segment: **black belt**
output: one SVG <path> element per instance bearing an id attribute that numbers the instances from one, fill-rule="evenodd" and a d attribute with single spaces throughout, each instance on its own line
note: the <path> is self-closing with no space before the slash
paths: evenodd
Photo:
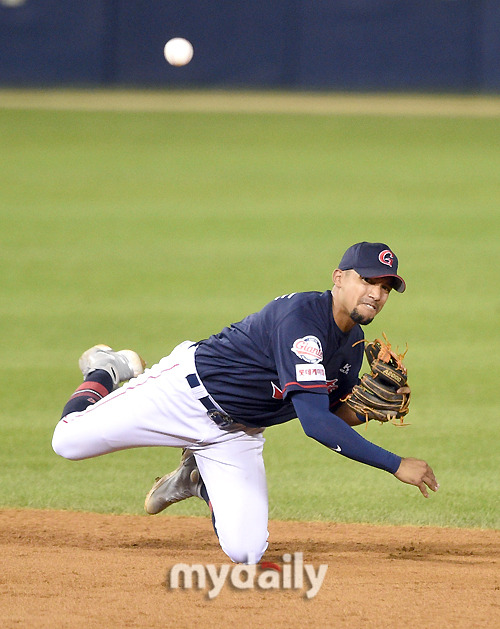
<path id="1" fill-rule="evenodd" d="M 226 413 L 217 409 L 208 395 L 198 399 L 203 405 L 207 409 L 207 413 L 211 420 L 220 427 L 227 427 L 233 424 L 234 420 Z M 186 380 L 191 388 L 194 389 L 201 386 L 201 383 L 196 373 L 186 375 Z"/>

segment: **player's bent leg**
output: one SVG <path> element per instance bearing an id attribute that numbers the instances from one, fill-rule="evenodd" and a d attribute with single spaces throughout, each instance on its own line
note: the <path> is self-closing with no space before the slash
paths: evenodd
<path id="1" fill-rule="evenodd" d="M 171 418 L 160 413 L 154 399 L 154 391 L 155 380 L 151 378 L 151 383 L 135 386 L 135 381 L 115 391 L 100 401 L 90 406 L 82 412 L 72 413 L 62 418 L 56 426 L 53 436 L 52 447 L 57 454 L 67 459 L 78 460 L 95 457 L 121 450 L 140 447 L 169 446 L 183 447 L 187 445 L 185 438 L 178 436 L 182 431 L 176 429 Z"/>
<path id="2" fill-rule="evenodd" d="M 116 352 L 106 345 L 96 345 L 85 351 L 79 359 L 79 366 L 85 381 L 78 386 L 67 402 L 63 410 L 61 420 L 56 428 L 53 438 L 53 448 L 57 453 L 66 458 L 73 459 L 85 458 L 80 451 L 81 443 L 75 448 L 68 439 L 73 431 L 69 429 L 63 430 L 64 426 L 69 424 L 91 406 L 104 399 L 122 383 L 137 377 L 143 373 L 146 363 L 137 353 L 131 350 L 121 350 Z M 88 437 L 88 426 L 86 432 Z"/>
<path id="3" fill-rule="evenodd" d="M 264 439 L 261 433 L 252 435 L 242 433 L 241 438 L 214 444 L 194 452 L 199 470 L 207 490 L 214 516 L 214 524 L 222 550 L 236 563 L 258 563 L 268 546 L 268 504 L 267 485 L 262 454 Z"/>
<path id="4" fill-rule="evenodd" d="M 204 433 L 210 421 L 203 406 L 194 398 L 182 368 L 179 364 L 179 352 L 174 352 L 144 373 L 83 410 L 69 413 L 60 420 L 55 429 L 52 444 L 56 453 L 67 459 L 78 460 L 98 456 L 120 450 L 137 447 L 164 446 L 185 447 L 199 441 L 200 430 Z M 75 403 L 83 398 L 77 397 Z"/>

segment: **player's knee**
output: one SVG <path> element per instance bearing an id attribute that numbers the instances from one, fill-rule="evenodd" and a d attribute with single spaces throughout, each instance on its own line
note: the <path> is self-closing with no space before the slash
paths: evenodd
<path id="1" fill-rule="evenodd" d="M 60 423 L 55 428 L 52 440 L 52 447 L 55 453 L 64 458 L 71 460 L 79 460 L 82 458 L 81 453 L 81 449 L 75 439 L 72 438 Z"/>
<path id="2" fill-rule="evenodd" d="M 222 549 L 234 563 L 254 564 L 259 562 L 268 546 L 267 539 L 267 530 L 264 536 L 250 540 L 244 538 L 245 536 L 238 537 L 233 536 L 229 539 L 220 539 Z"/>

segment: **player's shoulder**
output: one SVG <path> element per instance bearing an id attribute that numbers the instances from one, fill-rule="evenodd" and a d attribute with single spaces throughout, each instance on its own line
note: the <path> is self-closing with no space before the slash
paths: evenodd
<path id="1" fill-rule="evenodd" d="M 272 303 L 292 309 L 304 307 L 320 307 L 324 305 L 329 306 L 331 303 L 331 291 L 320 292 L 318 291 L 309 291 L 305 292 L 294 292 L 281 295 L 275 298 Z"/>
<path id="2" fill-rule="evenodd" d="M 277 297 L 267 305 L 266 310 L 272 318 L 277 324 L 284 325 L 290 321 L 316 321 L 320 327 L 326 328 L 331 314 L 332 302 L 331 291 L 326 291 L 322 293 L 318 291 L 309 291 L 284 294 Z"/>

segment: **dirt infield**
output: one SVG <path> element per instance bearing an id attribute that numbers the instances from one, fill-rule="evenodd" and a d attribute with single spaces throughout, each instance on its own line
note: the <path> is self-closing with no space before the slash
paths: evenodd
<path id="1" fill-rule="evenodd" d="M 278 92 L 207 90 L 126 90 L 120 89 L 74 90 L 70 89 L 54 90 L 33 90 L 5 89 L 0 91 L 0 109 L 23 109 L 99 111 L 234 113 L 278 113 L 324 115 L 432 116 L 479 117 L 500 117 L 500 96 L 422 95 L 400 94 L 342 94 L 314 92 Z"/>
<path id="2" fill-rule="evenodd" d="M 156 517 L 25 510 L 0 511 L 0 538 L 2 549 L 1 597 L 0 607 L 2 627 L 73 628 L 81 626 L 106 629 L 130 627 L 167 628 L 210 627 L 305 627 L 388 628 L 499 627 L 500 619 L 499 531 L 357 525 L 328 523 L 270 522 L 270 548 L 263 559 L 283 567 L 285 553 L 303 552 L 304 564 L 329 565 L 320 592 L 310 600 L 305 597 L 306 589 L 238 589 L 226 582 L 219 595 L 210 600 L 205 589 L 173 589 L 168 587 L 170 570 L 176 563 L 226 565 L 230 563 L 219 548 L 208 518 L 187 518 L 163 515 Z"/>

